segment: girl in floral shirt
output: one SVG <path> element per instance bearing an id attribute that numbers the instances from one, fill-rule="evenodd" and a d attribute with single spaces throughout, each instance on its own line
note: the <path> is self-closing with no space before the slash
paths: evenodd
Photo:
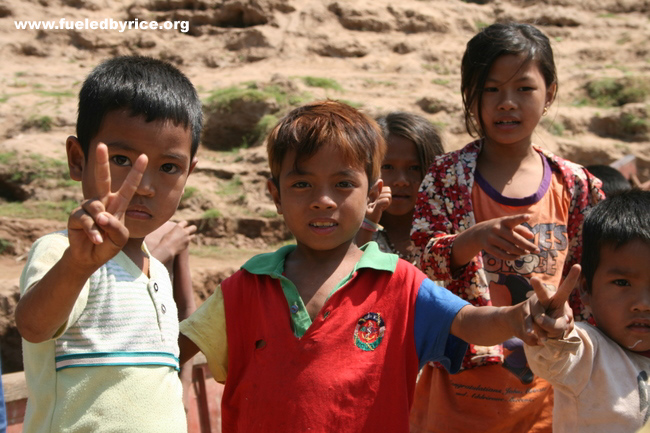
<path id="1" fill-rule="evenodd" d="M 579 262 L 581 254 L 581 224 L 588 209 L 603 198 L 599 182 L 582 167 L 558 157 L 532 143 L 533 131 L 554 100 L 558 88 L 553 54 L 548 38 L 532 25 L 510 23 L 490 25 L 469 41 L 462 61 L 461 88 L 468 132 L 480 138 L 461 149 L 437 158 L 422 181 L 414 214 L 412 237 L 418 256 L 418 265 L 432 279 L 442 282 L 451 291 L 475 305 L 514 305 L 531 295 L 530 277 L 536 276 L 549 286 L 556 288 L 573 264 Z M 418 383 L 411 419 L 412 432 L 551 432 L 553 393 L 549 383 L 529 372 L 519 340 L 509 340 L 502 345 L 491 347 L 470 346 L 459 374 L 451 376 L 444 369 L 426 366 Z M 576 321 L 589 318 L 577 294 L 573 293 L 570 301 Z"/>

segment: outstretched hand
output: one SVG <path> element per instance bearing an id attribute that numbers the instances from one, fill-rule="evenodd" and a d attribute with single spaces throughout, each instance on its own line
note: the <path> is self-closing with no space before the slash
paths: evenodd
<path id="1" fill-rule="evenodd" d="M 553 339 L 561 338 L 568 334 L 573 328 L 574 324 L 572 311 L 567 301 L 575 287 L 579 277 L 581 269 L 579 265 L 573 265 L 568 274 L 555 293 L 551 292 L 537 277 L 531 278 L 531 284 L 535 292 L 535 299 L 531 299 L 531 311 L 535 324 L 535 331 L 542 342 L 548 338 Z"/>
<path id="2" fill-rule="evenodd" d="M 129 238 L 129 232 L 124 223 L 124 216 L 128 206 L 140 183 L 148 162 L 146 154 L 140 155 L 135 161 L 120 188 L 113 193 L 111 189 L 111 179 L 108 149 L 106 145 L 102 143 L 96 147 L 96 160 L 94 168 L 95 188 L 96 197 L 91 198 L 82 202 L 81 206 L 72 211 L 68 221 L 68 235 L 70 242 L 70 252 L 79 265 L 91 268 L 101 266 L 117 254 L 124 246 Z"/>

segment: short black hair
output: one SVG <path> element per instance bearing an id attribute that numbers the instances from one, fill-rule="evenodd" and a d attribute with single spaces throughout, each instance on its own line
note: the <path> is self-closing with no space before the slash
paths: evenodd
<path id="1" fill-rule="evenodd" d="M 586 293 L 591 293 L 594 275 L 599 264 L 601 249 L 605 246 L 612 246 L 618 248 L 634 240 L 640 240 L 650 245 L 650 192 L 634 188 L 614 195 L 598 203 L 585 218 L 583 226 L 583 250 L 581 262 L 583 275 L 586 281 Z"/>
<path id="2" fill-rule="evenodd" d="M 106 114 L 114 110 L 127 108 L 132 116 L 144 116 L 147 122 L 158 120 L 170 120 L 189 129 L 191 133 L 191 155 L 193 159 L 198 147 L 203 123 L 201 102 L 194 87 L 188 78 L 174 66 L 164 61 L 144 56 L 119 56 L 103 62 L 94 69 L 85 80 L 79 94 L 79 100 L 77 124 L 77 136 L 86 157 L 90 143 L 97 133 Z"/>
<path id="3" fill-rule="evenodd" d="M 608 165 L 590 165 L 586 167 L 589 172 L 602 181 L 602 189 L 606 197 L 608 197 L 619 192 L 628 190 L 632 188 L 631 184 L 620 171 L 615 168 Z"/>

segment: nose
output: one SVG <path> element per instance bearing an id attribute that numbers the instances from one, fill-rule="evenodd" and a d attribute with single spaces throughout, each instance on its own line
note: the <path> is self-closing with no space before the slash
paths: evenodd
<path id="1" fill-rule="evenodd" d="M 146 169 L 136 190 L 136 194 L 143 196 L 151 197 L 155 194 L 154 181 L 154 174 L 150 172 L 151 171 Z"/>
<path id="2" fill-rule="evenodd" d="M 336 201 L 333 199 L 331 191 L 327 188 L 323 188 L 321 189 L 315 190 L 312 198 L 310 207 L 313 209 L 331 209 L 336 208 Z"/>
<path id="3" fill-rule="evenodd" d="M 646 285 L 646 287 L 642 288 L 639 292 L 632 307 L 632 311 L 650 311 L 650 285 Z"/>
<path id="4" fill-rule="evenodd" d="M 512 94 L 510 91 L 503 90 L 500 93 L 501 98 L 499 100 L 498 109 L 507 111 L 516 109 L 516 104 Z"/>
<path id="5" fill-rule="evenodd" d="M 397 170 L 396 176 L 395 176 L 393 184 L 396 186 L 408 186 L 410 183 L 408 172 L 404 170 Z"/>

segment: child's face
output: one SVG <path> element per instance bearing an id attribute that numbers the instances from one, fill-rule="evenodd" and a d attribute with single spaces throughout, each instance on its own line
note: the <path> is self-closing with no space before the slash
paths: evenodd
<path id="1" fill-rule="evenodd" d="M 81 180 L 84 198 L 89 199 L 97 196 L 95 177 L 95 151 L 99 143 L 104 143 L 108 147 L 111 181 L 111 192 L 117 191 L 129 172 L 133 163 L 140 154 L 146 154 L 148 158 L 147 168 L 125 214 L 125 224 L 130 233 L 130 238 L 143 238 L 171 218 L 177 209 L 188 176 L 197 161 L 191 161 L 191 131 L 171 121 L 159 120 L 146 123 L 144 116 L 130 116 L 127 110 L 115 110 L 106 114 L 98 132 L 89 145 L 87 158 L 83 159 L 83 155 L 79 142 L 73 137 L 69 137 L 67 145 L 71 177 L 76 180 Z"/>
<path id="2" fill-rule="evenodd" d="M 545 107 L 552 103 L 556 85 L 546 86 L 544 78 L 537 63 L 533 61 L 525 62 L 524 56 L 514 55 L 502 55 L 495 60 L 490 69 L 482 95 L 481 114 L 485 128 L 484 132 L 489 141 L 497 144 L 530 146 L 531 136 L 541 117 Z"/>
<path id="3" fill-rule="evenodd" d="M 650 245 L 640 240 L 635 240 L 616 248 L 607 244 L 601 248 L 599 264 L 594 275 L 591 294 L 583 293 L 583 302 L 590 307 L 598 328 L 623 347 L 637 352 L 650 350 Z"/>
<path id="4" fill-rule="evenodd" d="M 421 169 L 416 146 L 412 141 L 398 135 L 389 134 L 387 141 L 387 152 L 381 167 L 381 175 L 385 186 L 391 187 L 392 202 L 385 212 L 397 216 L 405 215 L 412 212 L 416 203 L 418 190 L 422 180 Z"/>
<path id="5" fill-rule="evenodd" d="M 289 229 L 296 238 L 298 245 L 317 251 L 332 250 L 353 240 L 361 225 L 370 201 L 375 199 L 381 187 L 380 181 L 374 185 L 369 197 L 368 177 L 363 168 L 352 165 L 341 156 L 341 152 L 334 145 L 327 145 L 310 158 L 302 161 L 295 167 L 295 152 L 288 153 L 283 160 L 278 180 L 279 188 L 271 181 L 267 182 L 269 189 L 277 208 L 278 213 L 282 214 Z"/>

